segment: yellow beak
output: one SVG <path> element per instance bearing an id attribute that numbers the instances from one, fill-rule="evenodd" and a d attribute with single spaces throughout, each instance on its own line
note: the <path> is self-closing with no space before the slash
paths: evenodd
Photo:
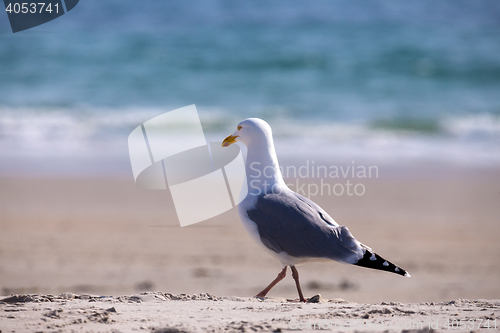
<path id="1" fill-rule="evenodd" d="M 236 138 L 239 136 L 235 136 L 231 135 L 224 139 L 222 143 L 222 147 L 227 147 L 236 142 Z"/>

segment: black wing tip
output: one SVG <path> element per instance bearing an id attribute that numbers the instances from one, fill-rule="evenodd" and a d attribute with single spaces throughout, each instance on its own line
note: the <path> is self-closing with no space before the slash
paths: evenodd
<path id="1" fill-rule="evenodd" d="M 407 277 L 412 277 L 407 271 L 400 267 L 386 260 L 377 254 L 366 249 L 364 256 L 354 264 L 358 266 L 390 272 L 401 275 Z"/>

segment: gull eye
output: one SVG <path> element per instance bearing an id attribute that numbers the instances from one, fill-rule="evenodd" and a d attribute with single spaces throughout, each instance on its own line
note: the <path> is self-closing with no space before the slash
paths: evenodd
<path id="1" fill-rule="evenodd" d="M 240 130 L 242 129 L 242 126 L 237 126 L 237 129 Z"/>

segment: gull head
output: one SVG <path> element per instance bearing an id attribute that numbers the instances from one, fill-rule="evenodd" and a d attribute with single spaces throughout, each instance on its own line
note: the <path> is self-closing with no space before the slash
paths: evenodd
<path id="1" fill-rule="evenodd" d="M 222 147 L 227 147 L 236 142 L 241 142 L 247 146 L 258 143 L 266 143 L 272 140 L 272 132 L 271 128 L 268 123 L 261 119 L 257 118 L 249 118 L 244 120 L 238 124 L 235 132 L 224 139 L 222 143 Z"/>

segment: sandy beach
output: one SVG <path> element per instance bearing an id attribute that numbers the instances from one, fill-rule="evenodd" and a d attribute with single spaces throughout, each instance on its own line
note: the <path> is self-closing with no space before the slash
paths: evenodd
<path id="1" fill-rule="evenodd" d="M 216 331 L 244 329 L 264 330 L 291 329 L 290 320 L 364 318 L 376 322 L 390 318 L 394 322 L 410 319 L 425 322 L 447 318 L 467 319 L 498 318 L 500 291 L 499 195 L 500 179 L 498 170 L 455 169 L 420 175 L 384 177 L 363 180 L 366 190 L 364 196 L 315 196 L 311 198 L 327 210 L 339 223 L 347 225 L 356 238 L 372 247 L 376 252 L 410 271 L 412 278 L 332 262 L 308 264 L 298 267 L 305 297 L 321 294 L 324 302 L 316 304 L 299 304 L 289 301 L 298 298 L 292 278 L 288 276 L 269 293 L 269 298 L 264 301 L 251 298 L 272 280 L 280 270 L 280 264 L 254 244 L 243 228 L 234 209 L 203 223 L 181 228 L 168 192 L 139 189 L 130 178 L 81 178 L 13 177 L 0 179 L 0 287 L 4 300 L 0 305 L 0 328 L 2 332 L 74 330 L 98 331 L 176 328 L 192 331 Z M 39 295 L 8 300 L 9 295 L 30 295 Z M 385 331 L 381 327 L 370 331 Z"/>
<path id="2" fill-rule="evenodd" d="M 147 292 L 136 295 L 115 297 L 65 293 L 58 296 L 50 295 L 22 295 L 6 298 L 0 303 L 3 311 L 0 316 L 3 332 L 46 331 L 69 332 L 160 332 L 164 333 L 187 332 L 251 332 L 262 331 L 275 332 L 332 330 L 346 332 L 433 332 L 438 331 L 481 332 L 498 332 L 500 300 L 493 301 L 460 299 L 444 302 L 409 303 L 385 302 L 374 304 L 360 304 L 338 299 L 327 300 L 318 295 L 312 298 L 312 302 L 300 303 L 282 298 L 270 298 L 262 299 L 235 297 L 218 297 L 210 294 L 188 295 L 173 295 L 169 293 Z"/>

